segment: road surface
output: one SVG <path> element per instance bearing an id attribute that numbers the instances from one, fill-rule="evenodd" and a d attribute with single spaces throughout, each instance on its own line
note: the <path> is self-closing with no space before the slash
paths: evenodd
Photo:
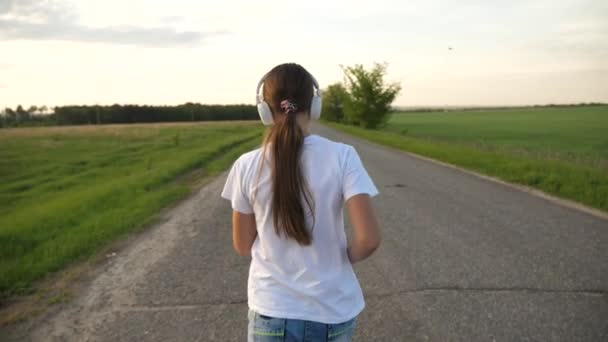
<path id="1" fill-rule="evenodd" d="M 314 131 L 332 139 L 354 145 L 381 193 L 374 201 L 383 231 L 383 245 L 371 258 L 354 266 L 366 298 L 366 308 L 358 320 L 354 341 L 608 341 L 608 221 L 548 201 L 500 184 L 356 139 L 321 126 L 315 126 Z M 225 174 L 166 214 L 165 219 L 108 260 L 86 283 L 70 303 L 37 320 L 12 329 L 4 339 L 11 341 L 246 341 L 246 285 L 249 259 L 237 256 L 231 246 L 230 206 L 219 197 Z"/>

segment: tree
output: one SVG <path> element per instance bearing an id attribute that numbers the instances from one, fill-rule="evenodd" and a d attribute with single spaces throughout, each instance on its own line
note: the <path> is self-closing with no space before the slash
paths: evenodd
<path id="1" fill-rule="evenodd" d="M 27 121 L 29 117 L 29 113 L 23 109 L 24 108 L 20 105 L 18 105 L 18 107 L 16 109 L 16 120 L 17 124 Z"/>
<path id="2" fill-rule="evenodd" d="M 368 128 L 376 128 L 381 125 L 385 124 L 388 120 L 391 112 L 391 104 L 394 100 L 401 89 L 401 85 L 398 83 L 385 84 L 384 77 L 386 74 L 387 64 L 383 64 L 375 63 L 374 67 L 370 70 L 366 70 L 363 66 L 358 64 L 352 67 L 342 67 L 345 77 L 346 89 L 349 95 L 348 101 L 344 102 L 344 113 L 346 122 Z"/>
<path id="3" fill-rule="evenodd" d="M 6 107 L 4 111 L 4 122 L 5 126 L 12 126 L 16 121 L 16 114 L 14 110 L 8 107 Z"/>
<path id="4" fill-rule="evenodd" d="M 323 91 L 323 103 L 322 118 L 329 121 L 340 122 L 344 122 L 344 105 L 348 100 L 349 95 L 342 83 L 336 83 L 327 87 L 325 91 Z"/>
<path id="5" fill-rule="evenodd" d="M 96 122 L 97 125 L 101 124 L 101 116 L 100 114 L 101 110 L 99 105 L 95 105 Z"/>

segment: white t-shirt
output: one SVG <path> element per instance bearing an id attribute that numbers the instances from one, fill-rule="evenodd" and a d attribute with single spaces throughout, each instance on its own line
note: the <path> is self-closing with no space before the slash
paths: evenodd
<path id="1" fill-rule="evenodd" d="M 268 163 L 270 148 L 267 152 L 266 161 L 260 172 L 262 150 L 258 149 L 242 155 L 233 165 L 221 195 L 230 201 L 234 210 L 247 214 L 255 213 L 258 234 L 252 246 L 252 257 L 248 281 L 248 305 L 252 310 L 267 316 L 315 321 L 330 324 L 340 323 L 352 319 L 362 311 L 365 305 L 361 289 L 346 252 L 347 241 L 344 229 L 343 209 L 345 201 L 357 194 L 377 195 L 378 191 L 362 164 L 356 151 L 352 146 L 331 141 L 317 135 L 310 135 L 305 137 L 301 163 L 303 173 L 314 200 L 315 220 L 311 246 L 301 246 L 294 240 L 275 233 L 271 204 L 271 172 Z M 307 227 L 311 227 L 313 218 L 307 217 Z"/>

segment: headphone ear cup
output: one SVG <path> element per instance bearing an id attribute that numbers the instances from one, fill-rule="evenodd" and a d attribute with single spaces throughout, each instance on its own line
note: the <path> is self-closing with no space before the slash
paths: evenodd
<path id="1" fill-rule="evenodd" d="M 257 106 L 258 112 L 262 121 L 264 125 L 268 126 L 273 124 L 274 122 L 273 118 L 272 113 L 268 105 L 265 101 L 263 101 L 257 104 Z"/>
<path id="2" fill-rule="evenodd" d="M 310 113 L 311 119 L 319 119 L 320 115 L 321 115 L 322 105 L 322 97 L 318 96 L 313 96 L 311 103 Z"/>

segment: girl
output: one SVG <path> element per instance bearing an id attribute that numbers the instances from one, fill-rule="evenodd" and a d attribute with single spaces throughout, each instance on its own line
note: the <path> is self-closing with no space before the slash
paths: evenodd
<path id="1" fill-rule="evenodd" d="M 277 66 L 264 76 L 258 86 L 257 94 L 258 110 L 265 125 L 273 125 L 267 130 L 262 148 L 244 154 L 233 165 L 221 195 L 232 202 L 233 246 L 240 255 L 252 257 L 248 281 L 248 341 L 351 341 L 356 317 L 364 307 L 363 295 L 351 264 L 369 257 L 380 244 L 379 230 L 369 198 L 376 195 L 378 191 L 364 168 L 354 148 L 310 133 L 309 128 L 310 119 L 319 117 L 321 109 L 321 94 L 316 80 L 301 65 L 289 63 Z M 348 210 L 353 228 L 353 236 L 348 246 L 344 230 L 343 211 L 344 205 Z M 263 83 L 263 93 L 258 92 Z"/>

